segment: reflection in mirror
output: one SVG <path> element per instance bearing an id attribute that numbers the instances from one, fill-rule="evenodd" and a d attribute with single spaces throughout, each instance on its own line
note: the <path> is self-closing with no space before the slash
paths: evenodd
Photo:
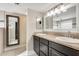
<path id="1" fill-rule="evenodd" d="M 74 31 L 76 30 L 76 6 L 75 5 L 71 7 L 67 9 L 68 10 L 60 14 L 58 14 L 55 16 L 53 16 L 53 30 L 57 30 L 61 31 L 59 30 L 66 31 L 71 31 L 69 30 Z"/>
<path id="2" fill-rule="evenodd" d="M 49 17 L 44 17 L 44 31 L 49 31 L 53 29 L 53 16 L 47 16 Z"/>
<path id="3" fill-rule="evenodd" d="M 7 17 L 6 22 L 6 32 L 7 42 L 6 40 L 7 46 L 10 46 L 19 44 L 19 17 L 17 16 L 6 15 L 6 19 Z"/>

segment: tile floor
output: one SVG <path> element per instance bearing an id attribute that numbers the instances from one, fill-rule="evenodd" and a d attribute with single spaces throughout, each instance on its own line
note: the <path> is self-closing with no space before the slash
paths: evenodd
<path id="1" fill-rule="evenodd" d="M 30 52 L 25 51 L 19 55 L 17 56 L 37 56 L 37 55 L 34 51 L 30 51 Z"/>
<path id="2" fill-rule="evenodd" d="M 3 52 L 0 56 L 16 56 L 24 52 L 25 50 L 26 52 L 26 47 L 24 46 L 25 47 L 21 47 L 14 49 L 6 51 L 3 51 Z"/>

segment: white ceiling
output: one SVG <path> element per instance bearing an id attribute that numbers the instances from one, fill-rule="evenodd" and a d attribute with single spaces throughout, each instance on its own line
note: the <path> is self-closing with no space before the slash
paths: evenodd
<path id="1" fill-rule="evenodd" d="M 37 11 L 44 12 L 45 12 L 50 9 L 56 5 L 58 4 L 56 3 L 25 3 L 20 5 L 23 6 L 25 8 L 29 8 Z"/>
<path id="2" fill-rule="evenodd" d="M 9 12 L 13 12 L 17 13 L 26 14 L 26 12 L 27 8 L 28 8 L 41 12 L 45 12 L 58 4 L 59 3 L 21 3 L 18 5 L 17 5 L 13 3 L 0 3 L 0 10 L 8 11 Z"/>

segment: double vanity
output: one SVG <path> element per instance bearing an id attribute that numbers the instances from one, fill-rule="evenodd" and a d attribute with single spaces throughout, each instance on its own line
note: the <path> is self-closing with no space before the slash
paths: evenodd
<path id="1" fill-rule="evenodd" d="M 36 55 L 43 56 L 79 56 L 79 39 L 70 38 L 68 37 L 64 37 L 56 35 L 51 35 L 43 33 L 37 33 L 33 35 L 34 45 L 34 51 L 38 54 Z"/>
<path id="2" fill-rule="evenodd" d="M 36 32 L 38 32 L 42 31 L 42 33 L 36 33 L 33 35 L 34 43 L 34 49 L 36 53 L 40 56 L 42 55 L 45 56 L 79 56 L 79 3 L 78 5 L 76 4 L 62 4 L 67 7 L 68 7 L 66 11 L 64 12 L 63 12 L 59 10 L 61 12 L 57 14 L 56 12 L 56 15 L 54 15 L 50 12 L 53 11 L 54 13 L 53 9 L 47 12 L 46 15 L 45 14 L 43 18 L 40 18 L 40 20 L 36 22 Z M 56 6 L 59 7 L 61 9 L 59 6 L 60 5 Z M 38 17 L 37 21 L 39 19 Z M 49 15 L 50 13 L 50 17 Z"/>

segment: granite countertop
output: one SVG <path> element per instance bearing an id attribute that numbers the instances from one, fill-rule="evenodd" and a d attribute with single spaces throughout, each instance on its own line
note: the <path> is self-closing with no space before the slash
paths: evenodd
<path id="1" fill-rule="evenodd" d="M 56 40 L 56 37 L 60 37 L 62 36 L 54 35 L 47 34 L 45 35 L 41 35 L 38 33 L 37 33 L 33 35 L 44 38 L 47 40 L 55 42 L 69 47 L 74 49 L 79 50 L 79 43 L 70 43 L 58 40 L 57 38 Z M 45 33 L 40 33 L 43 34 Z M 73 38 L 73 40 L 74 40 L 74 39 Z"/>

